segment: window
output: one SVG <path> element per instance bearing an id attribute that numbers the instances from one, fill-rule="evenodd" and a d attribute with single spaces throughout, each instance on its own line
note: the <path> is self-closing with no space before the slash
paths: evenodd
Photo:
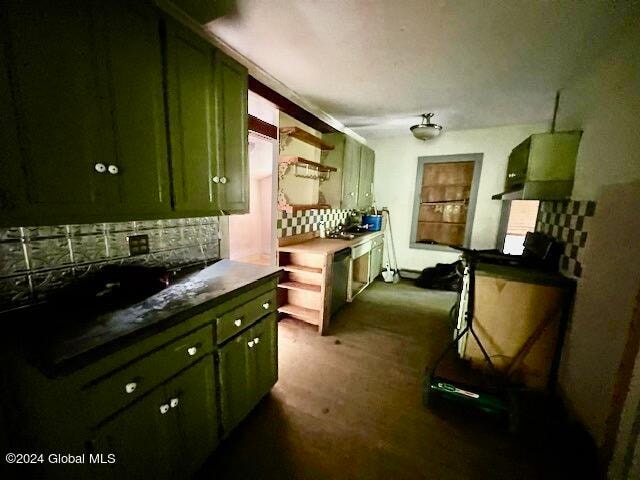
<path id="1" fill-rule="evenodd" d="M 536 221 L 538 213 L 539 201 L 535 200 L 515 200 L 504 202 L 503 211 L 503 223 L 506 218 L 506 233 L 503 229 L 502 246 L 503 253 L 515 255 L 522 255 L 524 248 L 524 240 L 527 232 L 531 232 L 535 230 Z"/>
<path id="2" fill-rule="evenodd" d="M 418 165 L 410 247 L 441 250 L 453 246 L 469 247 L 482 160 L 482 154 L 466 154 L 429 157 L 419 157 Z"/>

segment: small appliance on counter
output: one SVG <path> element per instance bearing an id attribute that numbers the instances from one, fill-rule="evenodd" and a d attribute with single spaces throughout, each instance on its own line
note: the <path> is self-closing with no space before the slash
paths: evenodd
<path id="1" fill-rule="evenodd" d="M 380 231 L 382 227 L 382 214 L 366 214 L 362 216 L 362 225 L 368 225 L 368 231 Z"/>

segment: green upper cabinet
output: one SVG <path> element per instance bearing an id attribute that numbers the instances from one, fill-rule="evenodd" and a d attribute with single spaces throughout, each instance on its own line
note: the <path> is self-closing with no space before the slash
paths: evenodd
<path id="1" fill-rule="evenodd" d="M 363 146 L 351 138 L 346 136 L 345 142 L 343 168 L 343 183 L 342 208 L 347 209 L 354 209 L 358 207 L 358 197 L 361 151 Z"/>
<path id="2" fill-rule="evenodd" d="M 17 202 L 6 206 L 2 222 L 26 218 L 35 224 L 54 220 L 63 212 L 78 218 L 89 212 L 105 212 L 106 204 L 103 194 L 109 187 L 110 175 L 97 173 L 93 166 L 99 163 L 107 165 L 113 161 L 113 133 L 108 118 L 108 106 L 100 92 L 100 81 L 96 64 L 90 5 L 82 1 L 64 0 L 53 5 L 45 1 L 21 2 L 13 0 L 2 4 L 1 9 L 7 32 L 3 37 L 3 53 L 8 55 L 2 68 L 8 68 L 12 82 L 10 93 L 3 84 L 3 104 L 11 103 L 11 108 L 2 111 L 13 113 L 17 122 L 9 128 L 16 128 L 20 148 L 5 150 L 3 145 L 2 162 L 11 164 L 9 176 L 2 175 L 2 197 L 12 196 Z"/>
<path id="3" fill-rule="evenodd" d="M 105 193 L 109 197 L 109 209 L 120 214 L 137 216 L 144 218 L 152 214 L 167 212 L 171 210 L 165 119 L 162 51 L 159 16 L 142 2 L 116 1 L 98 3 L 95 13 L 99 76 L 103 81 L 100 87 L 101 96 L 107 100 L 113 129 L 114 151 L 105 174 L 111 184 Z"/>
<path id="4" fill-rule="evenodd" d="M 568 131 L 566 132 L 543 133 L 532 135 L 513 149 L 509 157 L 505 185 L 509 198 L 515 198 L 510 192 L 517 192 L 518 199 L 560 200 L 570 198 L 572 191 L 577 154 L 582 131 Z M 501 194 L 493 197 L 500 198 Z"/>
<path id="5" fill-rule="evenodd" d="M 183 27 L 169 21 L 167 25 L 167 94 L 169 109 L 169 127 L 171 143 L 171 161 L 173 176 L 175 210 L 187 215 L 210 212 L 211 215 L 217 214 L 218 201 L 217 192 L 214 186 L 214 177 L 218 177 L 216 159 L 216 132 L 214 64 L 213 50 L 208 43 Z"/>
<path id="6" fill-rule="evenodd" d="M 371 148 L 361 144 L 351 137 L 341 133 L 332 133 L 322 136 L 329 143 L 335 145 L 335 149 L 327 154 L 327 159 L 322 163 L 338 168 L 337 175 L 341 175 L 341 186 L 340 207 L 344 209 L 365 209 L 371 206 L 373 199 L 372 186 L 374 170 L 375 154 Z"/>
<path id="7" fill-rule="evenodd" d="M 217 50 L 215 54 L 216 104 L 216 123 L 218 154 L 217 161 L 217 187 L 220 209 L 227 213 L 247 213 L 249 209 L 248 135 L 248 76 L 246 68 Z"/>
<path id="8" fill-rule="evenodd" d="M 372 149 L 363 145 L 361 151 L 360 166 L 358 188 L 358 209 L 368 209 L 373 203 L 373 184 L 375 155 Z"/>
<path id="9" fill-rule="evenodd" d="M 150 2 L 62 0 L 58 2 L 8 0 L 0 5 L 1 48 L 0 105 L 2 109 L 1 130 L 0 224 L 8 226 L 116 221 L 243 212 L 248 211 L 249 189 L 247 150 L 247 69 L 217 51 L 203 38 L 160 13 Z"/>

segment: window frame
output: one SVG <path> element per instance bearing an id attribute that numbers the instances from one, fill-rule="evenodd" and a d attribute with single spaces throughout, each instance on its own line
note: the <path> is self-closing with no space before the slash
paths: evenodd
<path id="1" fill-rule="evenodd" d="M 471 241 L 472 232 L 482 167 L 483 153 L 474 153 L 470 154 L 458 154 L 431 156 L 424 156 L 418 157 L 416 180 L 413 199 L 413 210 L 410 241 L 409 248 L 416 249 L 451 252 L 456 252 L 456 250 L 446 245 L 426 244 L 416 242 L 420 205 L 424 168 L 425 164 L 465 162 L 474 162 L 474 166 L 473 177 L 471 185 L 463 245 L 464 248 L 469 248 Z"/>

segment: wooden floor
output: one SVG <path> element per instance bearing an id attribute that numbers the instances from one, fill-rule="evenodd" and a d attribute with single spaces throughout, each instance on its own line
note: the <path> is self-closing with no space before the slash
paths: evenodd
<path id="1" fill-rule="evenodd" d="M 559 472 L 551 467 L 550 455 L 509 435 L 503 427 L 490 419 L 456 410 L 434 414 L 421 404 L 421 391 L 424 367 L 434 361 L 449 338 L 448 311 L 454 299 L 453 293 L 421 290 L 408 283 L 393 285 L 377 282 L 340 311 L 327 337 L 319 337 L 314 327 L 288 319 L 279 324 L 279 381 L 272 391 L 219 448 L 202 470 L 198 478 L 240 479 L 493 479 L 557 478 Z"/>

